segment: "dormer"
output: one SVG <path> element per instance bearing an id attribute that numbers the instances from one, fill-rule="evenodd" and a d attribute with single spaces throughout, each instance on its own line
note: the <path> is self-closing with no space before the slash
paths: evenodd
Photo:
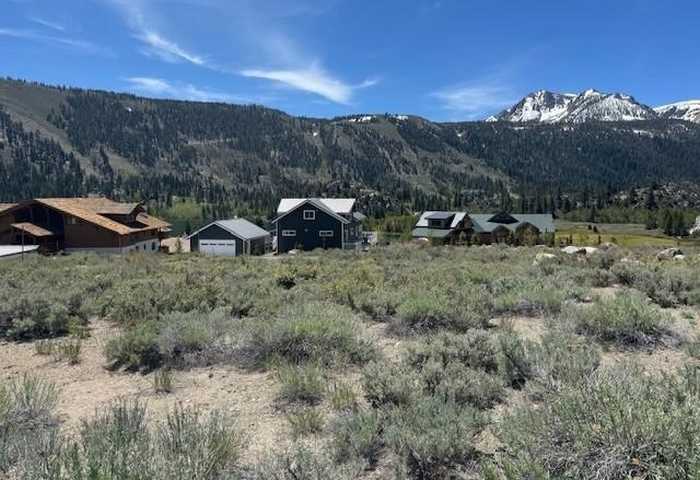
<path id="1" fill-rule="evenodd" d="M 426 218 L 428 222 L 428 228 L 445 229 L 449 229 L 454 218 L 455 214 L 451 212 L 434 212 L 427 216 Z"/>
<path id="2" fill-rule="evenodd" d="M 511 215 L 506 212 L 501 212 L 496 214 L 489 218 L 488 222 L 492 223 L 503 224 L 509 224 L 516 223 L 519 221 Z"/>

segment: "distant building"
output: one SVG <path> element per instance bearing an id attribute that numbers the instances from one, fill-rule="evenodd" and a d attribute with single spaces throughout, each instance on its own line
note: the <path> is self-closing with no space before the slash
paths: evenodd
<path id="1" fill-rule="evenodd" d="M 463 212 L 429 211 L 423 213 L 412 232 L 413 238 L 426 238 L 445 243 L 487 244 L 498 243 L 511 243 L 526 244 L 543 243 L 547 236 L 555 233 L 553 218 L 551 214 L 511 214 L 503 212 L 495 214 L 470 214 Z"/>
<path id="2" fill-rule="evenodd" d="M 208 255 L 223 256 L 261 255 L 270 249 L 271 241 L 271 234 L 248 220 L 240 218 L 228 220 L 218 220 L 203 227 L 191 234 L 188 238 L 190 242 L 190 250 Z"/>
<path id="3" fill-rule="evenodd" d="M 284 253 L 293 249 L 312 250 L 318 248 L 358 248 L 362 243 L 362 234 L 361 223 L 366 217 L 362 214 L 355 211 L 356 200 L 352 198 L 288 198 L 281 200 L 277 210 L 277 217 L 274 221 L 277 241 L 277 253 Z"/>
<path id="4" fill-rule="evenodd" d="M 69 251 L 92 251 L 100 253 L 122 253 L 134 251 L 157 252 L 160 247 L 160 241 L 164 234 L 169 231 L 169 223 L 147 214 L 141 203 L 120 203 L 102 197 L 98 198 L 38 198 L 15 204 L 0 205 L 0 244 L 13 245 L 37 245 L 42 252 Z"/>

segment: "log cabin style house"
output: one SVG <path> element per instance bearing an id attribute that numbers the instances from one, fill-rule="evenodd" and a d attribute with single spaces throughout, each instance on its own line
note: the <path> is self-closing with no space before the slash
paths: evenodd
<path id="1" fill-rule="evenodd" d="M 171 226 L 166 222 L 147 214 L 141 203 L 122 203 L 103 198 L 91 198 L 38 198 L 14 204 L 0 205 L 0 244 L 19 245 L 38 245 L 43 253 L 62 251 L 93 251 L 99 253 L 123 253 L 134 251 L 155 252 L 160 249 L 160 241 Z"/>
<path id="2" fill-rule="evenodd" d="M 464 212 L 429 211 L 423 213 L 412 232 L 413 238 L 426 238 L 434 242 L 449 244 L 483 244 L 506 243 L 528 245 L 546 242 L 549 236 L 553 236 L 555 232 L 552 214 L 512 214 L 504 212 L 493 214 L 471 214 Z"/>
<path id="3" fill-rule="evenodd" d="M 277 217 L 274 221 L 277 241 L 277 253 L 284 253 L 294 249 L 306 250 L 336 248 L 346 249 L 359 248 L 362 243 L 362 222 L 366 217 L 355 210 L 355 198 L 287 198 L 280 201 L 277 211 Z"/>

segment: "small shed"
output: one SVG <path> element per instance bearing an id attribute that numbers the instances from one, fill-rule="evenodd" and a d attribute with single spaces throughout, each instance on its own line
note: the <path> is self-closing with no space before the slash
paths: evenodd
<path id="1" fill-rule="evenodd" d="M 203 227 L 191 234 L 188 238 L 190 242 L 190 251 L 195 252 L 200 252 L 206 255 L 223 256 L 258 255 L 262 255 L 271 248 L 271 234 L 267 231 L 245 219 L 237 218 L 228 220 L 218 220 Z"/>

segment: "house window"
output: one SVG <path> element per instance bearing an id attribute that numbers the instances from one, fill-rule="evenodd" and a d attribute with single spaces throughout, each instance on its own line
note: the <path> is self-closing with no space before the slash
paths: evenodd
<path id="1" fill-rule="evenodd" d="M 322 237 L 332 237 L 334 236 L 334 232 L 331 230 L 323 230 L 319 231 L 319 236 Z"/>
<path id="2" fill-rule="evenodd" d="M 68 217 L 67 218 L 67 223 L 70 225 L 75 225 L 77 222 L 75 217 L 70 216 Z"/>
<path id="3" fill-rule="evenodd" d="M 282 236 L 285 237 L 292 237 L 296 236 L 296 230 L 282 230 Z"/>
<path id="4" fill-rule="evenodd" d="M 303 213 L 303 219 L 306 220 L 315 220 L 315 216 L 316 212 L 315 210 L 304 210 Z"/>

